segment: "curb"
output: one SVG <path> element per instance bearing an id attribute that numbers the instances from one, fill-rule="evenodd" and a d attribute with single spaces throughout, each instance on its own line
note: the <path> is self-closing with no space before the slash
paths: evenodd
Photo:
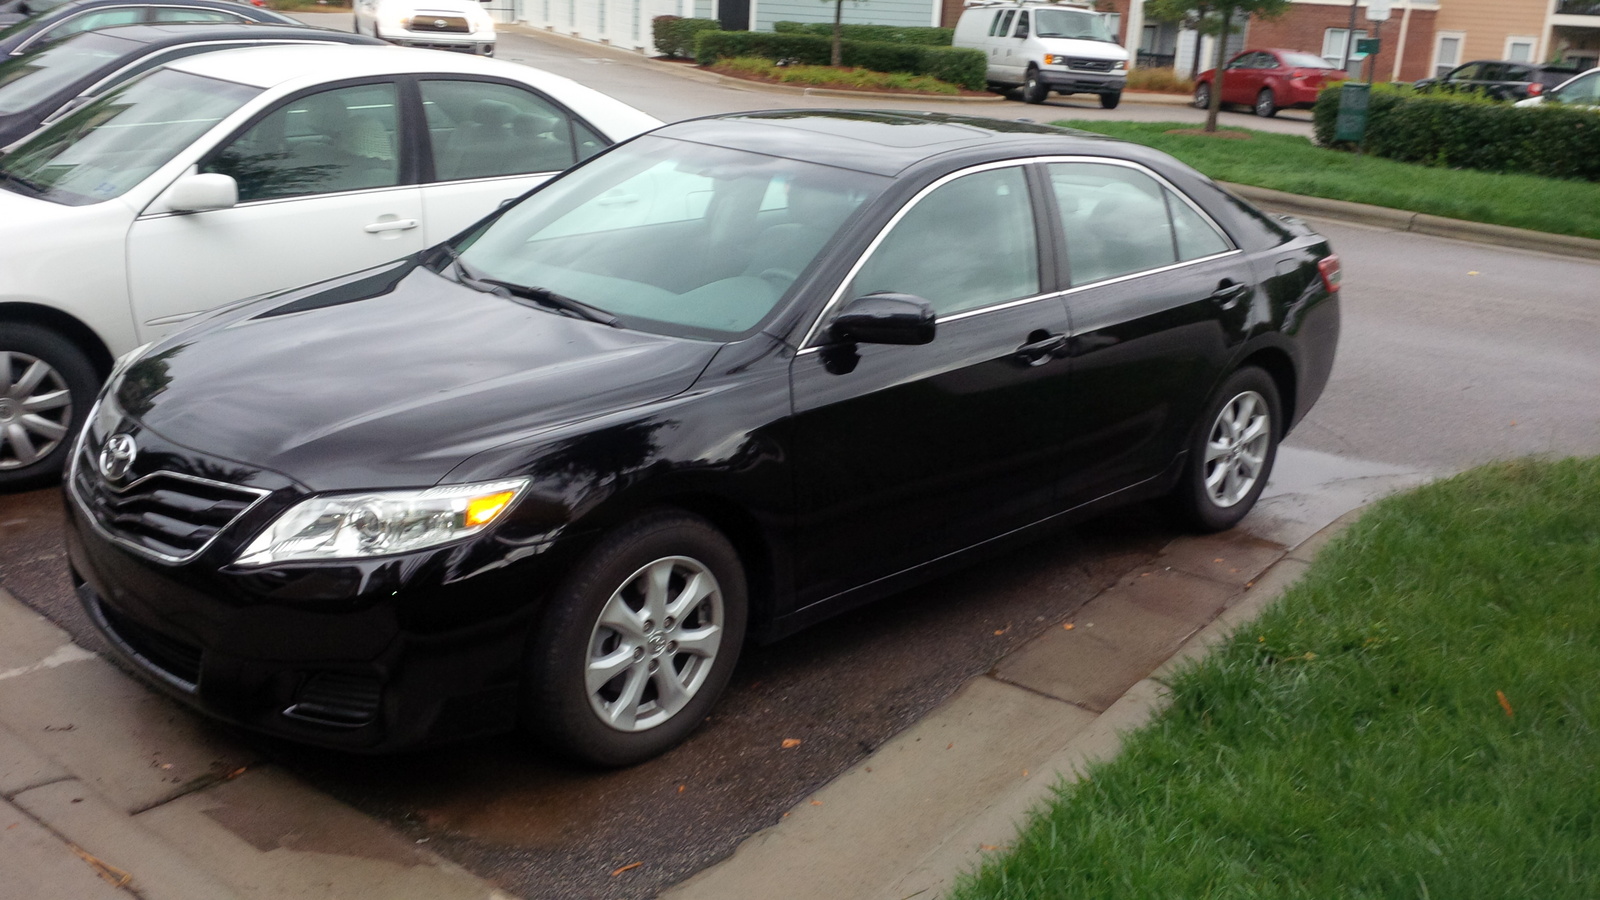
<path id="1" fill-rule="evenodd" d="M 1433 236 L 1589 259 L 1600 260 L 1600 240 L 1453 219 L 1384 207 L 1294 194 L 1266 188 L 1223 182 L 1228 189 L 1251 202 L 1295 215 L 1308 215 Z"/>
<path id="2" fill-rule="evenodd" d="M 1218 550 L 1207 546 L 1202 561 L 1192 558 L 1201 538 L 1176 538 L 1152 563 L 1140 565 L 1073 614 L 1084 640 L 1097 641 L 1084 630 L 1113 624 L 1104 605 L 1091 617 L 1090 609 L 1146 578 L 1154 591 L 1134 602 L 1148 613 L 1181 606 L 1182 579 L 1204 582 L 1229 596 L 1218 614 L 1186 632 L 1100 706 L 1082 705 L 1009 678 L 1019 660 L 1039 642 L 1060 638 L 1055 628 L 1006 656 L 938 708 L 792 808 L 777 823 L 746 838 L 731 856 L 661 893 L 663 900 L 738 900 L 761 893 L 762 886 L 783 882 L 793 900 L 896 900 L 943 895 L 992 853 L 1004 851 L 1033 813 L 1054 798 L 1061 787 L 1080 780 L 1089 767 L 1116 758 L 1127 733 L 1146 725 L 1169 705 L 1172 680 L 1255 619 L 1306 573 L 1315 555 L 1365 511 L 1358 506 L 1291 547 L 1257 540 L 1251 545 L 1261 562 L 1257 575 L 1229 586 L 1192 574 Z M 1032 771 L 1003 771 L 1016 757 L 997 765 L 985 756 L 1005 755 L 1011 743 L 1031 743 L 1037 751 Z M 947 810 L 939 796 L 960 793 L 968 780 L 979 782 L 978 799 Z M 1093 652 L 1091 644 L 1077 644 L 1078 652 Z"/>

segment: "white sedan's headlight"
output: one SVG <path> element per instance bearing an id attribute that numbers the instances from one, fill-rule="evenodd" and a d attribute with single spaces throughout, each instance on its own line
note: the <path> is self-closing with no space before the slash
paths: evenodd
<path id="1" fill-rule="evenodd" d="M 237 565 L 258 566 L 277 562 L 358 559 L 414 551 L 453 541 L 482 531 L 502 515 L 528 485 L 525 478 L 484 483 L 438 487 L 421 490 L 338 495 L 309 498 L 281 515 L 238 556 Z"/>

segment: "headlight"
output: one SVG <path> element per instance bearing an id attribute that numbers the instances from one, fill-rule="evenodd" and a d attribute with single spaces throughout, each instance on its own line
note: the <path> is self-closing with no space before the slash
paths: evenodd
<path id="1" fill-rule="evenodd" d="M 527 485 L 526 478 L 476 484 L 443 486 L 421 490 L 337 495 L 307 499 L 281 515 L 238 556 L 237 565 L 258 566 L 287 561 L 360 559 L 419 550 L 453 541 L 481 532 L 508 510 Z"/>
<path id="2" fill-rule="evenodd" d="M 1119 72 L 1126 72 L 1128 68 L 1128 62 L 1125 60 L 1116 63 L 1113 70 Z"/>

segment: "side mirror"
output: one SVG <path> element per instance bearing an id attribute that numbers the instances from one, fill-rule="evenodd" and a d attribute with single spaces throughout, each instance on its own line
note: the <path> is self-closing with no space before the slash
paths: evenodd
<path id="1" fill-rule="evenodd" d="M 171 211 L 181 213 L 230 208 L 238 204 L 238 186 L 234 178 L 228 175 L 217 173 L 186 175 L 178 179 L 169 190 L 167 196 L 167 206 Z"/>
<path id="2" fill-rule="evenodd" d="M 836 340 L 873 344 L 917 345 L 930 343 L 935 337 L 936 316 L 928 300 L 909 294 L 884 292 L 865 295 L 848 302 L 830 323 L 830 333 Z"/>

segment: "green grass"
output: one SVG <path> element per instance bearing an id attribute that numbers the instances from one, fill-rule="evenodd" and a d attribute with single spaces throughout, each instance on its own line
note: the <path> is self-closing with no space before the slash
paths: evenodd
<path id="1" fill-rule="evenodd" d="M 710 69 L 720 73 L 808 87 L 952 95 L 961 94 L 959 87 L 926 75 L 878 72 L 866 69 L 800 65 L 778 66 L 766 59 L 750 57 L 721 59 Z"/>
<path id="2" fill-rule="evenodd" d="M 1498 464 L 1383 501 L 1324 551 L 1304 580 L 1256 623 L 1174 683 L 1174 707 L 1129 740 L 1121 757 L 1095 770 L 1034 819 L 1010 852 L 998 857 L 951 895 L 962 900 L 985 898 L 1434 898 L 1588 900 L 1600 896 L 1600 478 L 1600 460 Z"/>
<path id="3" fill-rule="evenodd" d="M 1092 131 L 1154 147 L 1174 156 L 1215 179 L 1320 197 L 1357 202 L 1453 218 L 1600 239 L 1600 183 L 1425 167 L 1316 147 L 1304 137 L 1238 129 L 1223 129 L 1249 134 L 1248 141 L 1166 133 L 1194 126 L 1177 123 L 1139 123 L 1096 121 L 1062 121 L 1055 124 Z"/>

